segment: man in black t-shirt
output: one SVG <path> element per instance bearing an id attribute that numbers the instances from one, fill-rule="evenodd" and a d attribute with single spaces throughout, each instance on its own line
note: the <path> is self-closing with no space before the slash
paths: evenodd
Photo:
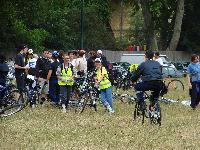
<path id="1" fill-rule="evenodd" d="M 47 77 L 47 81 L 49 81 L 49 95 L 51 99 L 52 103 L 52 104 L 57 106 L 59 103 L 60 98 L 59 97 L 60 90 L 59 89 L 58 81 L 56 73 L 57 69 L 60 64 L 57 59 L 58 59 L 59 55 L 60 54 L 56 51 L 55 50 L 52 54 L 52 58 L 53 62 L 50 65 L 49 71 Z"/>
<path id="2" fill-rule="evenodd" d="M 25 62 L 24 57 L 26 54 L 28 50 L 27 46 L 23 44 L 21 46 L 20 44 L 18 51 L 19 49 L 19 52 L 16 57 L 15 60 L 15 76 L 18 90 L 22 92 L 25 86 L 25 70 L 29 68 L 30 67 L 25 66 Z"/>
<path id="3" fill-rule="evenodd" d="M 43 104 L 43 103 L 47 97 L 48 92 L 48 88 L 47 77 L 49 69 L 51 63 L 49 59 L 49 51 L 48 49 L 44 49 L 43 52 L 43 56 L 38 58 L 36 64 L 36 77 L 38 80 L 38 82 L 40 86 L 41 87 L 39 92 L 41 96 L 40 96 L 41 98 L 41 102 L 39 103 Z"/>

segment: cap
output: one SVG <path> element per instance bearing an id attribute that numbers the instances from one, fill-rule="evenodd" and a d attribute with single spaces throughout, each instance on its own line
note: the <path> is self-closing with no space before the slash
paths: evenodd
<path id="1" fill-rule="evenodd" d="M 29 54 L 33 54 L 33 50 L 31 49 L 29 49 L 28 52 Z"/>
<path id="2" fill-rule="evenodd" d="M 102 54 L 102 50 L 98 50 L 97 53 Z"/>
<path id="3" fill-rule="evenodd" d="M 100 58 L 96 58 L 95 61 L 96 62 L 101 62 L 101 59 Z"/>
<path id="4" fill-rule="evenodd" d="M 53 51 L 52 56 L 52 57 L 57 58 L 59 56 L 59 52 L 57 51 Z"/>

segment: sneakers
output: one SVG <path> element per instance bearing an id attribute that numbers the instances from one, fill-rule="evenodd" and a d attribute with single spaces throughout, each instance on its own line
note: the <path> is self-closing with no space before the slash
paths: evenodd
<path id="1" fill-rule="evenodd" d="M 37 106 L 34 104 L 32 104 L 31 107 L 33 109 Z"/>
<path id="2" fill-rule="evenodd" d="M 66 108 L 65 104 L 62 104 L 62 112 L 65 113 L 66 113 Z"/>
<path id="3" fill-rule="evenodd" d="M 114 113 L 114 111 L 110 106 L 108 103 L 107 108 L 108 110 L 110 115 Z"/>

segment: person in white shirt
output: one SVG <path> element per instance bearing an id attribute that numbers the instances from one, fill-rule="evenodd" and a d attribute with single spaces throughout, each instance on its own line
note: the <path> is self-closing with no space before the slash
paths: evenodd
<path id="1" fill-rule="evenodd" d="M 158 52 L 156 52 L 154 53 L 155 61 L 158 61 L 159 62 L 162 67 L 163 65 L 163 61 L 161 57 L 160 58 L 160 53 Z"/>
<path id="2" fill-rule="evenodd" d="M 80 50 L 79 53 L 79 58 L 77 58 L 76 63 L 77 75 L 82 76 L 84 76 L 87 72 L 87 61 L 85 57 L 85 51 L 84 50 Z"/>

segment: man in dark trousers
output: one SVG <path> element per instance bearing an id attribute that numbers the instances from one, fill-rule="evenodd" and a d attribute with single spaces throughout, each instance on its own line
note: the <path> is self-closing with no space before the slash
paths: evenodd
<path id="1" fill-rule="evenodd" d="M 17 85 L 17 89 L 21 92 L 24 90 L 25 86 L 25 70 L 30 68 L 26 66 L 25 65 L 25 58 L 24 58 L 28 50 L 28 47 L 26 45 L 22 44 L 23 45 L 20 45 L 18 49 L 19 51 L 19 52 L 16 57 L 15 60 L 15 76 Z"/>
<path id="2" fill-rule="evenodd" d="M 140 102 L 140 103 L 143 107 L 144 101 L 144 91 L 149 91 L 147 90 L 153 91 L 151 99 L 155 102 L 158 100 L 160 91 L 163 87 L 163 81 L 162 83 L 163 78 L 162 77 L 162 73 L 161 69 L 162 67 L 159 62 L 153 60 L 154 53 L 151 51 L 147 51 L 145 54 L 146 61 L 140 64 L 131 79 L 134 84 L 140 77 L 142 81 L 135 84 L 135 88 L 137 97 Z"/>

